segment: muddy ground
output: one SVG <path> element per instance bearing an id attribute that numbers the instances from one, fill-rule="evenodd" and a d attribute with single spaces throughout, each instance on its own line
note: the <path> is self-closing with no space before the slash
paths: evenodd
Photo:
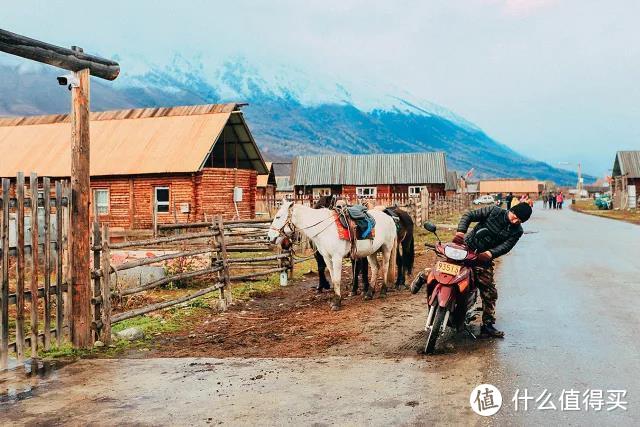
<path id="1" fill-rule="evenodd" d="M 315 289 L 318 279 L 317 272 L 311 272 L 303 279 L 287 287 L 232 306 L 227 312 L 220 314 L 212 312 L 207 318 L 192 319 L 193 329 L 161 336 L 157 338 L 151 351 L 145 353 L 145 357 L 301 357 L 345 355 L 353 356 L 400 357 L 416 354 L 424 338 L 420 331 L 425 317 L 421 315 L 426 309 L 425 294 L 411 295 L 408 290 L 389 292 L 386 298 L 379 298 L 378 294 L 370 301 L 365 301 L 362 295 L 344 298 L 342 309 L 336 312 L 329 310 L 329 301 L 333 292 L 317 293 Z M 415 273 L 433 262 L 434 257 L 432 253 L 417 255 Z M 347 285 L 351 279 L 350 263 L 345 263 L 343 274 L 343 295 L 348 295 Z"/>

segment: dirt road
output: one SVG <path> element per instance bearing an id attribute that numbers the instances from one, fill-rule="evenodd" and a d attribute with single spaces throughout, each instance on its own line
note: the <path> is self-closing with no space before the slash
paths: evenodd
<path id="1" fill-rule="evenodd" d="M 0 378 L 7 402 L 0 404 L 0 419 L 16 424 L 61 423 L 198 425 L 203 424 L 260 425 L 306 424 L 323 425 L 448 425 L 452 424 L 581 425 L 638 425 L 639 389 L 638 329 L 640 226 L 582 215 L 570 211 L 550 212 L 539 209 L 525 228 L 529 231 L 514 251 L 502 260 L 497 277 L 500 296 L 498 305 L 499 325 L 508 333 L 505 341 L 473 340 L 464 334 L 452 337 L 436 356 L 426 357 L 415 352 L 423 344 L 424 296 L 393 292 L 387 299 L 365 302 L 359 297 L 346 300 L 342 312 L 329 312 L 326 296 L 317 297 L 311 290 L 315 277 L 288 289 L 255 299 L 224 314 L 204 318 L 193 330 L 162 337 L 146 352 L 131 355 L 143 359 L 85 360 L 42 374 L 42 380 L 13 371 L 13 378 Z M 626 389 L 627 410 L 560 411 L 562 389 L 580 391 L 603 389 L 606 402 L 608 389 Z M 496 385 L 503 393 L 503 407 L 495 417 L 483 418 L 470 411 L 469 394 L 476 385 L 486 382 Z M 515 410 L 512 398 L 516 389 L 525 390 L 534 397 L 527 411 Z M 547 388 L 557 410 L 537 410 L 535 399 Z M 424 265 L 430 261 L 423 255 L 418 263 Z"/>

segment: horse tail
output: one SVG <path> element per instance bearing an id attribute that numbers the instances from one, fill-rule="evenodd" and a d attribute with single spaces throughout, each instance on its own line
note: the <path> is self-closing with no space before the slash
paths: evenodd
<path id="1" fill-rule="evenodd" d="M 414 265 L 415 258 L 414 241 L 413 233 L 411 233 L 405 237 L 405 238 L 402 242 L 402 262 L 403 268 L 409 275 L 412 274 L 412 270 Z"/>
<path id="2" fill-rule="evenodd" d="M 392 284 L 395 280 L 397 276 L 397 269 L 396 260 L 398 248 L 398 239 L 396 235 L 393 241 L 391 253 L 389 259 L 389 263 L 387 267 L 387 274 L 386 283 Z"/>

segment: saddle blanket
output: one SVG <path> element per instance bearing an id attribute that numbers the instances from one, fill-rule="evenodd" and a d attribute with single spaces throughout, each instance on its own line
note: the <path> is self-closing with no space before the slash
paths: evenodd
<path id="1" fill-rule="evenodd" d="M 338 234 L 339 239 L 348 241 L 352 241 L 351 237 L 353 230 L 357 230 L 358 228 L 353 220 L 349 218 L 349 227 L 345 226 L 341 217 L 339 213 L 333 212 L 334 220 L 337 226 Z M 375 236 L 375 227 L 372 227 L 367 235 L 364 239 L 373 239 Z M 364 238 L 360 235 L 358 235 L 356 240 L 360 240 Z"/>

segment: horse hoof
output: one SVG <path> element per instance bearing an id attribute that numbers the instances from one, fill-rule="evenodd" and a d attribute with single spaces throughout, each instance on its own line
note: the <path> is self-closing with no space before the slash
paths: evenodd
<path id="1" fill-rule="evenodd" d="M 407 288 L 406 284 L 398 284 L 395 286 L 395 290 L 399 291 L 406 290 Z"/>
<path id="2" fill-rule="evenodd" d="M 341 305 L 341 299 L 338 297 L 334 297 L 331 302 L 330 307 L 332 311 L 336 311 L 340 309 Z"/>
<path id="3" fill-rule="evenodd" d="M 380 296 L 378 297 L 382 298 L 386 298 L 387 294 L 387 289 L 386 287 L 382 287 L 380 291 Z"/>
<path id="4" fill-rule="evenodd" d="M 373 298 L 374 292 L 370 291 L 369 291 L 365 293 L 364 299 L 367 300 L 371 300 Z"/>
<path id="5" fill-rule="evenodd" d="M 351 297 L 357 296 L 358 292 L 357 294 L 357 291 L 351 291 L 348 296 Z"/>

